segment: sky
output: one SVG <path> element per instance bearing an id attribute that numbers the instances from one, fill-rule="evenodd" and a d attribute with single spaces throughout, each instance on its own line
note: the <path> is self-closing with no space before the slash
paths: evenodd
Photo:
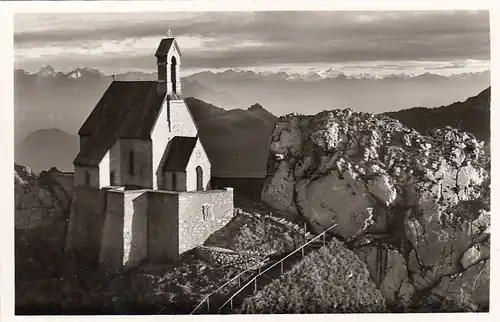
<path id="1" fill-rule="evenodd" d="M 374 11 L 370 12 L 344 11 L 300 12 L 296 11 L 278 12 L 185 12 L 151 13 L 17 14 L 14 21 L 15 67 L 34 73 L 44 65 L 51 65 L 57 70 L 67 72 L 79 67 L 86 67 L 98 69 L 107 74 L 135 71 L 153 72 L 156 68 L 154 53 L 166 30 L 170 26 L 183 54 L 183 73 L 188 74 L 204 70 L 247 69 L 263 72 L 267 71 L 306 72 L 311 70 L 324 71 L 330 68 L 349 74 L 369 73 L 380 75 L 405 73 L 416 74 L 427 72 L 445 75 L 489 70 L 490 51 L 489 16 L 488 11 Z"/>

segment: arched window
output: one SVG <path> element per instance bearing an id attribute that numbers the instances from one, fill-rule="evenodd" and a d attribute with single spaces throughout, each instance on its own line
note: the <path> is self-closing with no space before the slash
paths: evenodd
<path id="1" fill-rule="evenodd" d="M 197 187 L 197 191 L 203 191 L 203 171 L 201 167 L 197 165 L 196 170 Z"/>
<path id="2" fill-rule="evenodd" d="M 172 56 L 170 70 L 171 68 L 171 74 L 172 92 L 175 93 L 176 93 L 177 88 L 176 87 L 176 66 L 177 64 L 175 56 Z"/>
<path id="3" fill-rule="evenodd" d="M 134 174 L 134 151 L 132 150 L 130 151 L 129 152 L 129 174 L 132 175 Z"/>

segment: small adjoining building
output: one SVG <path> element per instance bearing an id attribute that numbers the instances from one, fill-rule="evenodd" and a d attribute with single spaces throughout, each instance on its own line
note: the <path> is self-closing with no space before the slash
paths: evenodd
<path id="1" fill-rule="evenodd" d="M 233 192 L 231 188 L 211 190 L 211 163 L 198 135 L 197 126 L 181 94 L 180 68 L 182 55 L 175 38 L 170 35 L 161 41 L 155 55 L 158 72 L 158 81 L 113 81 L 79 130 L 80 150 L 74 161 L 74 194 L 67 241 L 67 250 L 85 250 L 106 266 L 113 267 L 133 266 L 142 261 L 176 260 L 184 252 L 202 244 L 208 236 L 225 225 L 233 216 Z"/>

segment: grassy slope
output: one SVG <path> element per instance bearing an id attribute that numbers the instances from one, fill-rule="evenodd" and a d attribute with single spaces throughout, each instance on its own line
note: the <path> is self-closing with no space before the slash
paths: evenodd
<path id="1" fill-rule="evenodd" d="M 382 295 L 371 280 L 365 264 L 360 261 L 353 252 L 344 247 L 342 243 L 333 239 L 329 244 L 318 251 L 311 253 L 278 279 L 273 281 L 253 296 L 246 299 L 240 309 L 240 313 L 307 313 L 378 312 L 385 310 L 385 303 Z"/>

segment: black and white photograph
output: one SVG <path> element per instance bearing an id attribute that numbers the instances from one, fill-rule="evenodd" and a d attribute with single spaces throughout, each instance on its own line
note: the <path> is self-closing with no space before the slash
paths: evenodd
<path id="1" fill-rule="evenodd" d="M 181 10 L 164 5 L 158 10 L 114 10 L 111 5 L 100 10 L 23 10 L 12 14 L 12 41 L 12 121 L 14 176 L 12 213 L 13 291 L 14 315 L 188 315 L 490 312 L 490 216 L 492 134 L 490 130 L 492 15 L 489 9 L 381 10 L 292 9 L 268 10 L 242 6 L 240 10 Z M 4 160 L 12 181 L 11 161 Z"/>

